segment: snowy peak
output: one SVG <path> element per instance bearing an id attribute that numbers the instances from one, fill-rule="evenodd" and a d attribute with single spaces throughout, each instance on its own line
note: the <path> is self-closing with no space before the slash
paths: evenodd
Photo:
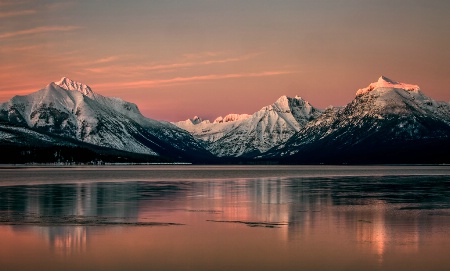
<path id="1" fill-rule="evenodd" d="M 284 95 L 279 98 L 271 105 L 263 107 L 260 111 L 270 111 L 285 112 L 289 112 L 290 109 L 289 104 L 289 99 L 293 99 L 291 98 L 290 98 L 285 95 Z"/>
<path id="2" fill-rule="evenodd" d="M 71 91 L 77 91 L 87 96 L 93 95 L 94 92 L 92 90 L 89 86 L 72 80 L 66 77 L 62 77 L 60 81 L 54 82 L 55 84 L 64 89 Z"/>
<path id="3" fill-rule="evenodd" d="M 287 113 L 291 112 L 293 108 L 301 107 L 310 108 L 311 106 L 308 102 L 304 100 L 300 97 L 296 96 L 293 98 L 284 95 L 279 98 L 271 105 L 263 107 L 260 111 L 275 111 L 281 113 Z"/>
<path id="4" fill-rule="evenodd" d="M 188 125 L 197 125 L 203 123 L 209 123 L 209 120 L 203 120 L 201 117 L 195 116 L 191 119 L 187 119 L 186 121 L 181 121 L 184 123 Z"/>
<path id="5" fill-rule="evenodd" d="M 190 121 L 195 125 L 201 123 L 203 121 L 200 117 L 196 116 L 194 116 Z"/>
<path id="6" fill-rule="evenodd" d="M 404 89 L 402 90 L 416 92 L 420 91 L 420 87 L 417 85 L 401 83 L 395 81 L 384 76 L 381 76 L 378 80 L 377 82 L 371 83 L 368 87 L 360 89 L 356 92 L 356 96 L 358 96 L 363 95 L 372 91 L 379 88 Z"/>
<path id="7" fill-rule="evenodd" d="M 247 119 L 251 117 L 251 115 L 245 114 L 229 114 L 224 117 L 221 117 L 221 116 L 215 119 L 213 123 L 224 123 Z"/>

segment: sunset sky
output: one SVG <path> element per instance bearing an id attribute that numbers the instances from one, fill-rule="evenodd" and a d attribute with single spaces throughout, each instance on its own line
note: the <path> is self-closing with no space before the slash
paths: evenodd
<path id="1" fill-rule="evenodd" d="M 78 1 L 0 0 L 0 102 L 6 101 L 15 95 L 24 95 L 38 90 L 64 76 L 91 86 L 94 91 L 105 96 L 114 96 L 137 104 L 143 114 L 150 118 L 172 121 L 183 120 L 196 115 L 209 120 L 230 113 L 252 113 L 273 102 L 282 95 L 300 96 L 319 108 L 344 105 L 353 99 L 357 90 L 377 80 L 381 74 L 398 81 L 420 85 L 423 92 L 437 100 L 450 101 L 450 0 L 238 0 L 102 0 Z"/>

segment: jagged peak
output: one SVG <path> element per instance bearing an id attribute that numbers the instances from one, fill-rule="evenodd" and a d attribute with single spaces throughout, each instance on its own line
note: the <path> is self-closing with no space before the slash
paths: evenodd
<path id="1" fill-rule="evenodd" d="M 94 93 L 91 88 L 87 85 L 74 81 L 66 77 L 63 77 L 59 80 L 61 81 L 54 82 L 55 84 L 64 89 L 72 91 L 77 91 L 87 96 L 94 94 Z"/>
<path id="2" fill-rule="evenodd" d="M 265 111 L 269 110 L 269 111 L 273 110 L 281 112 L 286 112 L 290 111 L 292 105 L 293 106 L 306 105 L 310 105 L 309 102 L 305 101 L 304 99 L 297 95 L 294 98 L 284 95 L 280 97 L 271 105 L 269 105 L 264 107 L 259 111 Z"/>
<path id="3" fill-rule="evenodd" d="M 197 116 L 195 116 L 191 119 L 190 120 L 194 125 L 197 124 L 201 123 L 203 120 L 199 117 Z"/>
<path id="4" fill-rule="evenodd" d="M 278 98 L 276 102 L 281 101 L 287 101 L 289 97 L 286 95 L 282 95 L 282 96 Z"/>
<path id="5" fill-rule="evenodd" d="M 297 100 L 306 102 L 303 98 L 297 95 L 293 98 L 286 95 L 283 95 L 277 99 L 275 103 L 283 103 L 283 102 L 285 103 L 293 100 Z"/>
<path id="6" fill-rule="evenodd" d="M 383 76 L 380 76 L 377 82 L 378 83 L 386 83 L 395 84 L 399 84 L 399 82 L 397 82 L 387 77 L 382 75 Z"/>
<path id="7" fill-rule="evenodd" d="M 371 83 L 368 87 L 360 89 L 356 92 L 356 96 L 364 95 L 365 94 L 374 90 L 378 88 L 383 88 L 402 89 L 408 91 L 420 91 L 420 87 L 417 85 L 401 83 L 393 80 L 385 76 L 381 76 L 378 80 L 377 82 Z"/>
<path id="8" fill-rule="evenodd" d="M 223 123 L 235 121 L 247 119 L 247 118 L 251 117 L 251 115 L 245 114 L 229 114 L 224 117 L 221 116 L 215 119 L 213 123 Z"/>

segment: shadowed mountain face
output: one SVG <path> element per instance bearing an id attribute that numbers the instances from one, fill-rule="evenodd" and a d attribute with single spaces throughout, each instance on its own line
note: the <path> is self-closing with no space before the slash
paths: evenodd
<path id="1" fill-rule="evenodd" d="M 449 162 L 448 153 L 450 149 L 450 107 L 448 103 L 435 101 L 422 93 L 418 86 L 398 83 L 382 76 L 378 82 L 372 84 L 367 88 L 358 90 L 356 98 L 344 108 L 329 108 L 317 119 L 309 123 L 284 144 L 276 147 L 267 153 L 264 157 L 283 157 L 283 162 L 294 163 L 438 163 Z"/>
<path id="2" fill-rule="evenodd" d="M 64 78 L 57 82 L 51 83 L 41 90 L 26 96 L 15 96 L 11 100 L 0 105 L 0 121 L 3 125 L 2 140 L 3 145 L 15 145 L 43 146 L 38 142 L 44 140 L 46 145 L 75 146 L 93 148 L 97 147 L 142 155 L 165 157 L 175 160 L 187 161 L 211 158 L 211 154 L 203 148 L 201 144 L 187 132 L 167 122 L 161 122 L 143 117 L 136 105 L 117 98 L 108 98 L 93 92 L 89 86 Z M 23 139 L 24 134 L 30 135 L 27 139 Z M 15 127 L 22 127 L 20 131 Z M 44 135 L 38 137 L 36 133 Z"/>

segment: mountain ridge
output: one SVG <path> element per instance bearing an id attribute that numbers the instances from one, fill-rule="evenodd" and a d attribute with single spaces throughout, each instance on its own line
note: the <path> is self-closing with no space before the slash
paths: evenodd
<path id="1" fill-rule="evenodd" d="M 155 156 L 169 156 L 176 160 L 191 159 L 198 155 L 207 157 L 212 155 L 201 146 L 203 145 L 185 131 L 167 122 L 161 122 L 144 117 L 135 104 L 124 101 L 118 98 L 110 98 L 97 94 L 88 86 L 63 77 L 60 81 L 51 83 L 39 91 L 23 96 L 15 96 L 5 103 L 0 104 L 0 122 L 12 125 L 25 127 L 39 132 L 66 138 L 98 146 L 129 152 Z"/>

